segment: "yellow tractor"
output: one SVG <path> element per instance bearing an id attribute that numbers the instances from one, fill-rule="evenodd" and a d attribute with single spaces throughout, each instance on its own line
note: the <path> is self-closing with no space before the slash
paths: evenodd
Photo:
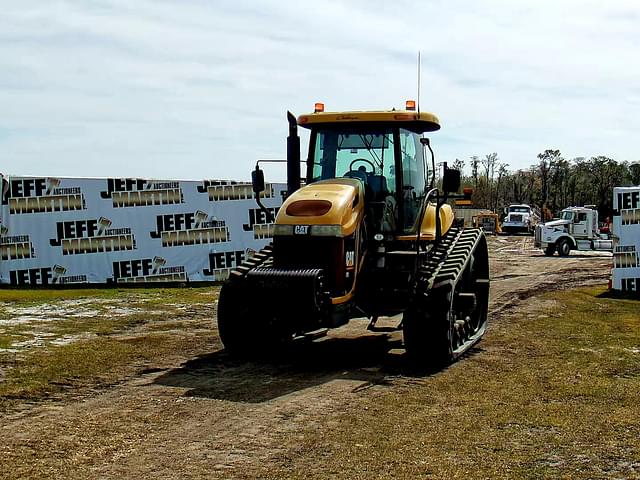
<path id="1" fill-rule="evenodd" d="M 218 325 L 222 342 L 229 353 L 244 356 L 277 350 L 282 343 L 344 324 L 353 318 L 368 317 L 373 330 L 378 317 L 403 314 L 399 327 L 403 332 L 405 350 L 414 363 L 440 365 L 453 361 L 481 339 L 486 327 L 489 290 L 488 246 L 482 230 L 457 227 L 448 200 L 463 197 L 454 193 L 460 188 L 460 172 L 444 166 L 441 189 L 436 187 L 434 154 L 425 133 L 439 130 L 440 124 L 436 115 L 415 110 L 415 102 L 408 101 L 405 110 L 336 112 L 324 112 L 324 104 L 316 104 L 315 112 L 296 118 L 288 111 L 289 135 L 287 142 L 287 197 L 274 219 L 273 242 L 233 271 L 219 292 Z M 306 174 L 301 179 L 299 126 L 310 130 Z M 256 200 L 263 210 L 259 193 L 265 190 L 264 173 L 257 164 L 252 176 Z"/>

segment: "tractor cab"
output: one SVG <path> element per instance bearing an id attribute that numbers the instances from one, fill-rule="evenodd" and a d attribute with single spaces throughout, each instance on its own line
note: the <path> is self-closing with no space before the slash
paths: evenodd
<path id="1" fill-rule="evenodd" d="M 324 112 L 324 104 L 317 104 L 315 113 L 298 117 L 298 125 L 311 130 L 306 177 L 307 184 L 328 180 L 343 178 L 356 179 L 362 185 L 366 205 L 373 213 L 374 230 L 379 233 L 407 234 L 416 232 L 419 214 L 426 195 L 425 187 L 428 183 L 424 148 L 421 133 L 438 130 L 440 126 L 437 117 L 428 113 L 418 113 L 409 109 L 404 111 L 352 112 L 330 113 Z"/>

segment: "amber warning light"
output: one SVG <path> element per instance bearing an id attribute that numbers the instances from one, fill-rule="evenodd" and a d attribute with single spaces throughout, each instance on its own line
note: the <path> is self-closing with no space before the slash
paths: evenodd
<path id="1" fill-rule="evenodd" d="M 415 111 L 416 107 L 416 102 L 413 100 L 407 100 L 406 103 L 406 110 Z"/>
<path id="2" fill-rule="evenodd" d="M 315 113 L 319 113 L 324 112 L 324 103 L 318 102 L 316 102 L 314 107 L 314 111 Z"/>

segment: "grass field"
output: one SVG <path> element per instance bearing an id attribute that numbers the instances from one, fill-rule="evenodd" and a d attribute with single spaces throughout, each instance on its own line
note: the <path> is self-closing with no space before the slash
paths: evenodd
<path id="1" fill-rule="evenodd" d="M 532 478 L 640 478 L 640 302 L 602 298 L 603 288 L 550 293 L 530 300 L 527 315 L 513 315 L 494 325 L 479 351 L 444 371 L 401 388 L 386 389 L 367 397 L 333 422 L 323 424 L 305 433 L 305 439 L 282 464 L 280 470 L 269 472 L 272 477 L 318 478 L 324 475 L 342 478 Z"/>
<path id="2" fill-rule="evenodd" d="M 583 288 L 579 290 L 552 292 L 523 300 L 523 304 L 503 312 L 491 323 L 489 332 L 472 354 L 441 372 L 425 376 L 390 375 L 386 384 L 368 388 L 343 410 L 319 417 L 294 435 L 282 436 L 280 453 L 254 473 L 261 478 L 531 478 L 640 478 L 640 302 L 603 297 L 604 288 Z M 213 326 L 213 310 L 217 289 L 200 289 L 64 291 L 62 300 L 47 291 L 0 291 L 0 409 L 11 410 L 20 405 L 50 401 L 68 402 L 138 375 L 148 366 L 171 368 L 181 363 L 174 355 L 188 357 L 220 348 Z M 15 323 L 19 313 L 28 321 Z M 39 334 L 39 343 L 28 343 Z"/>
<path id="3" fill-rule="evenodd" d="M 0 408 L 0 412 L 20 402 L 36 402 L 66 394 L 77 394 L 88 388 L 112 384 L 143 370 L 147 364 L 170 358 L 174 352 L 196 351 L 207 340 L 212 346 L 213 304 L 217 296 L 217 289 L 211 288 L 179 289 L 166 289 L 0 290 Z"/>

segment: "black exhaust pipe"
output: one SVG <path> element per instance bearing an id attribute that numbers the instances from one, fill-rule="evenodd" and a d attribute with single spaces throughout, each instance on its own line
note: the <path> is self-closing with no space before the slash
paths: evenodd
<path id="1" fill-rule="evenodd" d="M 300 180 L 301 176 L 300 159 L 300 139 L 297 130 L 297 122 L 296 118 L 291 112 L 287 111 L 287 117 L 289 125 L 289 135 L 287 138 L 287 194 L 288 196 L 300 188 L 301 184 Z"/>

